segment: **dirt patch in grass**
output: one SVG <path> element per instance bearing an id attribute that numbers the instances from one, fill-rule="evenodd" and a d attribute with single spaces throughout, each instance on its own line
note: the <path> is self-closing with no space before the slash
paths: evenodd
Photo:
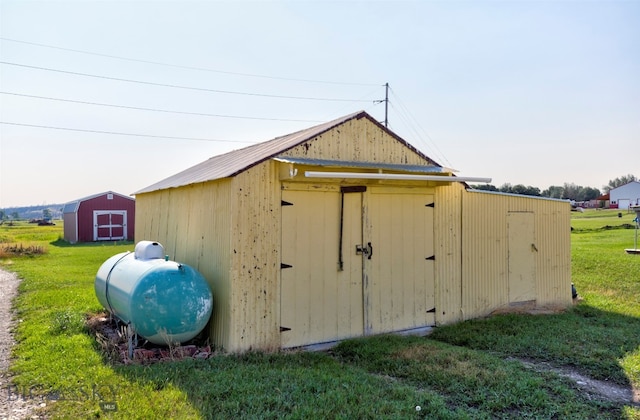
<path id="1" fill-rule="evenodd" d="M 534 301 L 527 301 L 525 302 L 519 302 L 506 305 L 496 309 L 490 313 L 489 317 L 496 315 L 507 314 L 518 314 L 541 315 L 551 315 L 566 312 L 567 308 L 566 305 L 546 305 L 540 306 Z M 579 295 L 572 300 L 573 306 L 584 300 Z"/>
<path id="2" fill-rule="evenodd" d="M 508 357 L 507 361 L 518 361 L 526 368 L 538 372 L 553 372 L 574 382 L 577 389 L 581 390 L 588 399 L 605 401 L 614 403 L 640 407 L 640 390 L 630 386 L 624 386 L 610 382 L 591 378 L 582 374 L 576 370 L 569 367 L 557 367 L 545 362 L 538 361 L 531 359 Z M 420 346 L 411 346 L 394 353 L 395 357 L 411 360 L 437 360 L 437 363 L 444 365 L 453 372 L 473 371 L 474 367 L 465 360 L 439 354 L 437 349 Z"/>
<path id="3" fill-rule="evenodd" d="M 636 407 L 640 407 L 640 390 L 635 389 L 631 386 L 627 387 L 605 381 L 593 379 L 583 375 L 575 370 L 567 367 L 555 367 L 547 363 L 532 360 L 517 358 L 511 358 L 508 360 L 515 360 L 521 363 L 527 368 L 539 372 L 543 372 L 550 371 L 572 380 L 578 388 L 582 390 L 591 398 L 603 399 L 610 402 L 628 404 Z"/>

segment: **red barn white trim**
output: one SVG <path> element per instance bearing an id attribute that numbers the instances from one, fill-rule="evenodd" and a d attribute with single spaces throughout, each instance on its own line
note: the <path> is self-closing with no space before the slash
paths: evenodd
<path id="1" fill-rule="evenodd" d="M 134 235 L 135 209 L 135 200 L 130 197 L 110 191 L 83 198 L 68 203 L 63 207 L 64 239 L 71 243 L 110 240 L 133 240 Z"/>

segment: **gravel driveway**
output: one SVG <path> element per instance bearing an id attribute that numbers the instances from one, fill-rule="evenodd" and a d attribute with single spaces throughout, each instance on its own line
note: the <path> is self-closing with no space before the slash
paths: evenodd
<path id="1" fill-rule="evenodd" d="M 39 402 L 20 398 L 10 384 L 10 379 L 8 371 L 11 353 L 11 349 L 15 342 L 13 338 L 12 331 L 14 324 L 14 315 L 12 309 L 12 300 L 16 296 L 18 286 L 20 281 L 14 273 L 8 272 L 0 269 L 0 391 L 0 419 L 34 419 L 42 418 L 34 413 L 35 409 L 39 407 Z"/>

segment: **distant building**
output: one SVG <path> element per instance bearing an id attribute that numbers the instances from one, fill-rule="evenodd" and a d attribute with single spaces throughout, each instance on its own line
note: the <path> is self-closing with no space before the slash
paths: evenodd
<path id="1" fill-rule="evenodd" d="M 610 190 L 610 208 L 627 209 L 632 205 L 640 205 L 640 181 L 633 181 L 626 184 Z"/>
<path id="2" fill-rule="evenodd" d="M 595 198 L 598 203 L 597 207 L 602 208 L 609 208 L 610 206 L 610 195 L 611 194 L 607 193 Z"/>
<path id="3" fill-rule="evenodd" d="M 134 236 L 135 212 L 135 202 L 133 198 L 110 191 L 72 201 L 63 206 L 64 239 L 70 243 L 109 240 L 132 240 Z"/>

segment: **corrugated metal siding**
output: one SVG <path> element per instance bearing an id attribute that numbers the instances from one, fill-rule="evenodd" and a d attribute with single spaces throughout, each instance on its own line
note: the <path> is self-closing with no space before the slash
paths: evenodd
<path id="1" fill-rule="evenodd" d="M 507 219 L 509 212 L 530 212 L 534 213 L 536 254 L 535 263 L 537 298 L 535 304 L 539 306 L 566 306 L 571 302 L 570 287 L 570 211 L 568 203 L 520 196 L 467 192 L 462 195 L 462 306 L 464 320 L 487 315 L 495 310 L 509 306 L 509 261 L 508 226 Z"/>
<path id="2" fill-rule="evenodd" d="M 426 206 L 434 202 L 433 190 L 428 188 L 386 187 L 376 187 L 372 186 L 365 195 L 364 217 L 366 221 L 364 243 L 372 243 L 373 251 L 369 258 L 365 258 L 365 332 L 374 334 L 425 327 L 434 325 L 434 315 L 432 311 L 435 305 L 434 261 L 427 258 L 434 256 L 434 231 L 433 208 Z"/>
<path id="3" fill-rule="evenodd" d="M 540 305 L 551 306 L 556 305 L 565 306 L 571 303 L 571 241 L 570 204 L 542 200 L 543 212 L 536 215 L 536 238 L 538 251 L 537 255 L 538 301 Z"/>
<path id="4" fill-rule="evenodd" d="M 267 161 L 240 174 L 232 179 L 231 203 L 231 232 L 232 262 L 230 283 L 231 287 L 230 316 L 231 328 L 224 340 L 226 349 L 232 351 L 242 351 L 256 348 L 265 349 L 276 349 L 280 347 L 279 325 L 280 321 L 280 222 L 281 218 L 280 191 L 276 162 Z"/>
<path id="5" fill-rule="evenodd" d="M 461 268 L 462 254 L 462 196 L 465 192 L 464 187 L 457 182 L 446 186 L 441 186 L 435 189 L 435 212 L 434 219 L 436 287 L 436 325 L 442 325 L 457 322 L 463 320 L 463 315 L 461 311 L 462 303 L 462 272 Z"/>
<path id="6" fill-rule="evenodd" d="M 341 125 L 330 130 L 314 138 L 279 155 L 283 157 L 296 157 L 318 159 L 341 160 L 360 162 L 375 162 L 401 164 L 430 165 L 435 163 L 412 149 L 403 144 L 381 127 L 364 118 L 348 120 Z"/>
<path id="7" fill-rule="evenodd" d="M 159 216 L 162 210 L 160 204 L 163 193 L 159 192 L 140 195 L 141 200 L 137 200 L 136 207 L 137 212 L 136 212 L 135 235 L 138 241 L 145 240 L 158 240 L 160 230 L 158 224 Z"/>
<path id="8" fill-rule="evenodd" d="M 289 330 L 282 332 L 282 347 L 291 347 L 319 343 L 363 335 L 363 317 L 362 256 L 355 253 L 355 244 L 362 244 L 362 192 L 352 192 L 344 195 L 343 211 L 341 212 L 341 195 L 338 186 L 330 189 L 314 183 L 313 188 L 297 190 L 302 184 L 286 184 L 282 194 L 283 200 L 293 204 L 282 207 L 282 262 L 292 266 L 281 271 L 281 325 Z M 343 270 L 340 270 L 340 248 L 342 252 Z M 341 213 L 342 217 L 342 237 L 340 237 Z"/>
<path id="9" fill-rule="evenodd" d="M 212 318 L 210 324 L 210 338 L 215 345 L 224 346 L 230 330 L 230 294 L 231 253 L 230 240 L 232 219 L 230 198 L 231 179 L 143 194 L 137 197 L 136 237 L 142 240 L 151 240 L 161 242 L 171 259 L 188 264 L 199 271 L 207 280 L 212 289 L 214 302 Z"/>
<path id="10" fill-rule="evenodd" d="M 507 261 L 508 256 L 507 247 L 506 212 L 505 207 L 509 202 L 509 197 L 489 196 L 465 193 L 462 202 L 462 226 L 463 230 L 462 243 L 462 307 L 464 319 L 468 319 L 486 315 L 497 308 L 507 304 Z"/>

